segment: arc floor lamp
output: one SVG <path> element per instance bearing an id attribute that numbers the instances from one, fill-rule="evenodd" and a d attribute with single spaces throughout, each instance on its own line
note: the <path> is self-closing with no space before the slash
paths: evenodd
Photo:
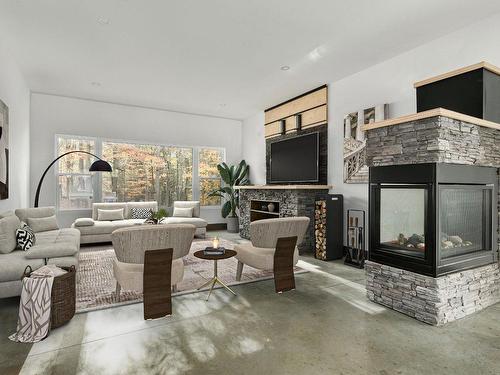
<path id="1" fill-rule="evenodd" d="M 51 167 L 60 159 L 70 154 L 77 153 L 82 153 L 90 155 L 98 159 L 92 163 L 89 169 L 89 172 L 112 172 L 112 168 L 110 164 L 104 160 L 93 154 L 89 152 L 85 151 L 77 150 L 73 150 L 75 151 L 70 151 L 65 153 L 61 155 L 51 162 L 42 175 L 37 188 L 35 196 L 34 207 L 38 207 L 39 201 L 39 197 L 41 188 L 44 178 Z"/>

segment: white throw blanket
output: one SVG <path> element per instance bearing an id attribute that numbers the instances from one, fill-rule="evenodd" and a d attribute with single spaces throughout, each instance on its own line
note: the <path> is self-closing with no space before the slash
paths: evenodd
<path id="1" fill-rule="evenodd" d="M 49 333 L 51 316 L 51 294 L 54 278 L 67 272 L 53 265 L 49 265 L 32 272 L 31 277 L 24 277 L 22 283 L 22 289 L 19 310 L 19 314 L 17 326 L 17 332 L 9 337 L 10 340 L 20 342 L 38 342 L 45 338 Z"/>

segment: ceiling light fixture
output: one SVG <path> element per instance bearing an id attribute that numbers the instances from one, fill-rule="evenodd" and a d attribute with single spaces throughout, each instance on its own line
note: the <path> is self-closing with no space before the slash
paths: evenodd
<path id="1" fill-rule="evenodd" d="M 110 24 L 110 20 L 108 18 L 102 17 L 98 17 L 97 20 L 98 23 L 102 25 L 108 25 Z"/>
<path id="2" fill-rule="evenodd" d="M 290 70 L 290 66 L 284 65 L 285 66 L 281 66 L 280 68 L 282 71 L 286 71 Z"/>
<path id="3" fill-rule="evenodd" d="M 100 87 L 101 85 L 101 83 L 96 81 L 93 81 L 92 83 L 91 81 L 91 85 L 95 87 Z"/>

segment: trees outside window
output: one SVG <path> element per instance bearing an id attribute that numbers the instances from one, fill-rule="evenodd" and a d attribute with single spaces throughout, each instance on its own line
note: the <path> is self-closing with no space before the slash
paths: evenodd
<path id="1" fill-rule="evenodd" d="M 92 180 L 92 175 L 89 171 L 90 166 L 94 160 L 92 156 L 81 153 L 74 153 L 66 156 L 59 160 L 56 172 L 56 178 L 58 209 L 63 210 L 90 209 L 94 196 L 94 192 Z M 95 153 L 95 140 L 87 138 L 65 137 L 58 137 L 56 147 L 56 157 L 70 151 L 79 150 Z"/>
<path id="2" fill-rule="evenodd" d="M 160 207 L 168 208 L 173 206 L 175 200 L 200 200 L 202 206 L 220 206 L 222 200 L 218 197 L 207 197 L 209 192 L 221 186 L 221 180 L 216 166 L 225 160 L 225 150 L 220 148 L 169 146 L 118 141 L 111 141 L 70 136 L 57 136 L 56 141 L 57 155 L 74 150 L 83 150 L 100 156 L 113 167 L 112 173 L 104 173 L 93 176 L 88 170 L 93 160 L 90 156 L 83 154 L 72 154 L 60 160 L 57 172 L 58 194 L 58 209 L 90 209 L 92 201 L 113 202 L 142 201 L 157 201 Z"/>

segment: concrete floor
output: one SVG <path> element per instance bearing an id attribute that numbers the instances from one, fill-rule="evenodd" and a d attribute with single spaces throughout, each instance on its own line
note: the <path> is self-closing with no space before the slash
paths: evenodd
<path id="1" fill-rule="evenodd" d="M 363 271 L 345 266 L 340 262 L 321 262 L 309 257 L 301 257 L 301 266 L 311 271 L 296 277 L 296 290 L 279 295 L 274 293 L 273 280 L 233 287 L 238 294 L 235 298 L 223 290 L 217 290 L 208 302 L 204 301 L 205 294 L 193 294 L 176 297 L 173 301 L 173 316 L 153 321 L 143 321 L 141 303 L 76 315 L 68 325 L 55 330 L 42 342 L 32 345 L 12 343 L 6 338 L 15 328 L 18 299 L 0 299 L 0 374 L 171 374 L 433 374 L 500 374 L 500 303 L 475 315 L 439 328 L 426 325 L 399 313 L 369 302 L 365 296 Z"/>

